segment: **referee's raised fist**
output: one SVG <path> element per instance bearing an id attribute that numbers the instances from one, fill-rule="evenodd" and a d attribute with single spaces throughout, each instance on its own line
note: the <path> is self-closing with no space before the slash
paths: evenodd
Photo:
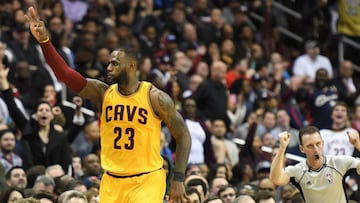
<path id="1" fill-rule="evenodd" d="M 279 136 L 280 145 L 283 147 L 287 147 L 287 146 L 289 143 L 291 135 L 290 134 L 288 131 L 283 131 L 285 132 L 281 132 L 278 136 Z"/>

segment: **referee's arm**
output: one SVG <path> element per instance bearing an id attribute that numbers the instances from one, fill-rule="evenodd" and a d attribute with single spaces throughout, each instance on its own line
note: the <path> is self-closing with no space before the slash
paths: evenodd
<path id="1" fill-rule="evenodd" d="M 284 166 L 285 156 L 285 152 L 290 140 L 290 133 L 286 132 L 281 132 L 279 135 L 280 144 L 280 148 L 278 152 L 275 156 L 272 162 L 270 172 L 270 179 L 274 184 L 279 185 L 284 185 L 290 182 L 290 177 L 286 172 L 285 174 Z"/>

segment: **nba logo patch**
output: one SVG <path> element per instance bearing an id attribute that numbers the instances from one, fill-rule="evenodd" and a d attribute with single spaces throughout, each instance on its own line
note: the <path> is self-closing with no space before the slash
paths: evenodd
<path id="1" fill-rule="evenodd" d="M 333 179 L 332 175 L 328 173 L 327 175 L 326 173 L 326 178 L 328 183 L 331 184 L 333 183 Z"/>

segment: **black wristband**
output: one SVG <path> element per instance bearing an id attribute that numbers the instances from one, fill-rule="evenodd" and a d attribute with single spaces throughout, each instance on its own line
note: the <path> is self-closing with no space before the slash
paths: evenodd
<path id="1" fill-rule="evenodd" d="M 185 174 L 181 172 L 176 172 L 176 170 L 173 174 L 173 179 L 174 181 L 183 182 L 185 179 Z"/>

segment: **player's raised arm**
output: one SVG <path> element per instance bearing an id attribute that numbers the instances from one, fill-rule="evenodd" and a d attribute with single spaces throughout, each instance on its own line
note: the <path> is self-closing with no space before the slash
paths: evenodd
<path id="1" fill-rule="evenodd" d="M 170 192 L 170 199 L 174 202 L 182 202 L 187 199 L 183 182 L 185 177 L 185 171 L 187 164 L 189 156 L 191 145 L 191 138 L 187 127 L 183 119 L 179 113 L 175 108 L 175 106 L 171 98 L 164 92 L 154 87 L 152 87 L 150 94 L 151 102 L 154 110 L 158 115 L 165 123 L 169 129 L 172 135 L 176 141 L 176 160 L 174 168 L 174 175 L 171 183 Z"/>
<path id="2" fill-rule="evenodd" d="M 33 7 L 29 7 L 27 15 L 25 17 L 29 23 L 31 33 L 34 37 L 40 44 L 43 53 L 47 63 L 53 70 L 57 78 L 65 83 L 67 87 L 76 93 L 85 98 L 93 100 L 97 104 L 101 103 L 102 96 L 107 87 L 106 83 L 96 80 L 87 80 L 77 72 L 71 68 L 67 66 L 66 62 L 62 58 L 57 52 L 50 41 L 47 29 L 44 22 L 40 20 L 38 15 L 36 11 Z"/>
<path id="3" fill-rule="evenodd" d="M 290 177 L 286 174 L 284 169 L 285 153 L 287 147 L 290 141 L 290 133 L 286 131 L 279 134 L 280 148 L 278 152 L 275 156 L 272 162 L 270 172 L 270 178 L 273 183 L 277 185 L 283 185 L 288 183 L 290 179 Z"/>

